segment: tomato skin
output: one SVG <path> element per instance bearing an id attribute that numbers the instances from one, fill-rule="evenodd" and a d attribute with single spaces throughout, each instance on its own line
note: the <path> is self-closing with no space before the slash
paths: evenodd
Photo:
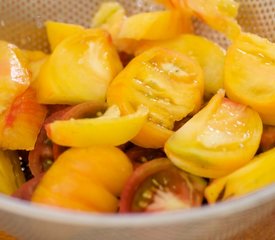
<path id="1" fill-rule="evenodd" d="M 166 158 L 158 158 L 143 164 L 135 170 L 125 186 L 121 195 L 120 206 L 120 213 L 139 212 L 154 212 L 187 208 L 194 206 L 200 206 L 202 202 L 203 190 L 206 185 L 203 180 L 194 176 L 194 177 L 178 169 Z M 157 202 L 157 197 L 161 200 L 167 200 L 167 202 Z M 197 181 L 198 185 L 195 184 Z"/>
<path id="2" fill-rule="evenodd" d="M 60 155 L 49 170 L 45 174 L 40 183 L 35 190 L 31 200 L 35 202 L 62 208 L 66 208 L 79 211 L 102 212 L 117 212 L 118 200 L 117 198 L 120 194 L 126 181 L 132 173 L 132 165 L 129 159 L 122 151 L 117 148 L 109 146 L 94 146 L 89 148 L 71 148 Z"/>
<path id="3" fill-rule="evenodd" d="M 12 197 L 18 198 L 23 200 L 30 201 L 32 197 L 34 191 L 40 182 L 44 174 L 42 173 L 40 174 L 24 183 L 25 184 L 22 184 L 20 188 L 15 191 L 12 195 Z"/>
<path id="4" fill-rule="evenodd" d="M 263 131 L 260 144 L 260 151 L 264 152 L 271 149 L 275 147 L 275 127 L 273 126 L 264 125 L 263 127 Z"/>
<path id="5" fill-rule="evenodd" d="M 247 33 L 243 33 L 233 43 L 228 49 L 225 61 L 224 76 L 224 88 L 229 99 L 249 106 L 260 114 L 263 124 L 275 126 L 275 115 L 274 111 L 275 99 L 275 83 L 274 79 L 275 71 L 275 44 L 254 34 Z"/>
<path id="6" fill-rule="evenodd" d="M 120 110 L 118 106 L 114 105 L 109 107 L 103 115 L 96 118 L 73 119 L 54 122 L 45 126 L 48 137 L 54 142 L 62 146 L 75 147 L 88 147 L 96 145 L 118 146 L 126 143 L 135 137 L 139 132 L 147 120 L 148 110 L 145 106 L 139 106 L 136 112 L 132 114 L 121 116 Z"/>

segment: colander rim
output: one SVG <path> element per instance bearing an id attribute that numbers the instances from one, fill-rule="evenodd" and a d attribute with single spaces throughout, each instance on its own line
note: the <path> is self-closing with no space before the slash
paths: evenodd
<path id="1" fill-rule="evenodd" d="M 78 212 L 67 210 L 63 210 L 37 204 L 31 203 L 3 195 L 0 195 L 0 211 L 27 218 L 43 221 L 62 224 L 113 228 L 140 227 L 181 223 L 181 224 L 224 217 L 228 217 L 238 213 L 262 206 L 272 201 L 275 201 L 275 183 L 267 187 L 256 192 L 247 195 L 238 199 L 231 200 L 215 204 L 216 205 L 208 205 L 198 208 L 193 208 L 189 210 L 168 212 L 152 214 L 98 214 L 82 212 Z"/>

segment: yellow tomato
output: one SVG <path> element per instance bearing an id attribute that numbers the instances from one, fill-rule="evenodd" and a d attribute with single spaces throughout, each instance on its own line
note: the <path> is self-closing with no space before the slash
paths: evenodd
<path id="1" fill-rule="evenodd" d="M 198 61 L 202 68 L 204 72 L 205 88 L 204 94 L 207 99 L 211 98 L 219 89 L 223 87 L 223 80 L 225 55 L 225 51 L 218 45 L 211 41 L 210 41 L 203 37 L 189 34 L 184 34 L 174 38 L 166 40 L 154 41 L 146 41 L 140 44 L 141 45 L 137 48 L 136 55 L 140 54 L 140 53 L 153 47 L 161 47 L 168 48 L 189 56 L 194 59 Z"/>
<path id="2" fill-rule="evenodd" d="M 95 28 L 99 27 L 104 29 L 110 33 L 113 39 L 116 39 L 118 34 L 120 30 L 120 28 L 123 22 L 126 18 L 126 15 L 125 10 L 120 3 L 116 2 L 106 2 L 102 4 L 101 5 L 99 9 L 93 17 L 91 26 Z"/>
<path id="3" fill-rule="evenodd" d="M 136 47 L 137 47 L 138 41 L 137 41 L 133 39 L 123 39 L 119 38 L 119 33 L 121 29 L 124 22 L 127 18 L 125 11 L 125 10 L 121 4 L 117 2 L 105 2 L 103 3 L 102 3 L 99 9 L 94 16 L 91 26 L 94 28 L 101 28 L 107 31 L 111 36 L 114 44 L 118 51 L 122 51 L 131 54 L 135 51 Z"/>
<path id="4" fill-rule="evenodd" d="M 165 152 L 175 165 L 184 170 L 196 175 L 204 177 L 213 178 L 224 176 L 243 166 L 253 158 L 259 146 L 262 132 L 262 122 L 257 112 L 241 104 L 236 103 L 224 98 L 224 91 L 219 91 L 219 93 L 212 98 L 206 107 L 205 107 L 177 131 L 170 138 L 165 145 Z"/>
<path id="5" fill-rule="evenodd" d="M 24 182 L 25 180 L 23 173 L 21 170 L 19 159 L 16 153 L 17 152 L 7 151 L 2 151 L 1 149 L 0 154 L 0 193 L 8 194 L 9 195 L 16 191 Z"/>
<path id="6" fill-rule="evenodd" d="M 51 50 L 54 51 L 54 50 L 58 44 L 62 42 L 66 38 L 78 33 L 79 33 L 84 30 L 84 27 L 77 25 L 64 23 L 52 21 L 46 21 L 45 25 L 47 33 L 49 43 L 50 43 Z"/>
<path id="7" fill-rule="evenodd" d="M 224 200 L 241 196 L 253 192 L 262 188 L 268 185 L 275 183 L 275 166 L 274 162 L 275 156 L 275 148 L 270 150 L 257 156 L 248 164 L 234 172 L 222 178 L 215 179 L 205 190 L 205 195 L 209 203 L 213 203 L 219 200 Z"/>
<path id="8" fill-rule="evenodd" d="M 60 121 L 56 121 L 47 125 L 46 128 L 48 137 L 54 142 L 60 145 L 66 146 L 79 147 L 86 147 L 94 145 L 108 145 L 117 146 L 125 143 L 129 141 L 136 136 L 144 124 L 147 118 L 148 112 L 147 108 L 143 107 L 139 107 L 136 113 L 124 116 L 120 116 L 120 112 L 118 106 L 113 106 L 108 110 L 112 112 L 108 114 L 97 118 L 85 119 L 73 119 Z"/>
<path id="9" fill-rule="evenodd" d="M 178 35 L 182 33 L 191 32 L 193 29 L 190 14 L 183 14 L 175 9 L 167 11 L 147 12 L 133 15 L 129 17 L 126 16 L 125 9 L 118 2 L 107 2 L 102 4 L 92 20 L 92 27 L 99 27 L 104 29 L 110 33 L 114 42 L 114 44 L 119 51 L 123 51 L 129 54 L 133 54 L 141 42 L 147 39 L 152 39 L 156 40 L 163 39 L 167 39 Z"/>
<path id="10" fill-rule="evenodd" d="M 4 149 L 17 150 L 33 150 L 37 137 L 42 126 L 47 113 L 46 107 L 38 103 L 36 98 L 36 94 L 34 90 L 29 87 L 24 93 L 16 97 L 5 112 L 0 115 L 0 147 Z"/>
<path id="11" fill-rule="evenodd" d="M 250 106 L 258 112 L 265 124 L 275 125 L 275 114 L 274 110 L 275 100 L 275 44 L 268 41 L 268 40 L 252 34 L 243 33 L 230 47 L 226 56 L 225 69 L 225 80 L 224 84 L 227 95 L 232 99 L 239 102 Z"/>
<path id="12" fill-rule="evenodd" d="M 45 174 L 33 195 L 32 200 L 34 202 L 40 203 L 77 210 L 82 210 L 96 212 L 116 212 L 118 205 L 118 201 L 116 196 L 119 196 L 127 180 L 132 173 L 132 164 L 125 154 L 117 148 L 108 146 L 98 147 L 94 147 L 87 148 L 71 148 L 63 153 Z"/>
<path id="13" fill-rule="evenodd" d="M 109 34 L 102 30 L 96 29 L 86 30 L 67 38 L 58 45 L 50 57 L 42 67 L 35 85 L 38 95 L 38 99 L 40 103 L 49 104 L 74 104 L 87 101 L 104 102 L 107 88 L 111 80 L 121 71 L 122 67 L 119 57 L 111 41 Z"/>
<path id="14" fill-rule="evenodd" d="M 182 14 L 178 11 L 174 10 L 172 11 L 164 11 L 150 12 L 137 14 L 127 18 L 123 23 L 119 33 L 118 37 L 124 39 L 147 40 L 153 40 L 166 39 L 174 37 L 184 32 L 192 32 L 191 18 L 183 18 Z"/>
<path id="15" fill-rule="evenodd" d="M 174 9 L 176 8 L 180 9 L 185 8 L 185 0 L 156 0 L 156 2 L 157 2 L 164 5 L 166 7 L 170 9 Z"/>
<path id="16" fill-rule="evenodd" d="M 7 109 L 15 98 L 21 94 L 29 87 L 30 83 L 30 75 L 29 71 L 27 67 L 27 60 L 20 49 L 13 45 L 3 41 L 0 41 L 0 80 L 1 84 L 0 89 L 1 94 L 0 95 L 0 114 Z"/>
<path id="17" fill-rule="evenodd" d="M 42 66 L 45 62 L 49 56 L 46 54 L 40 51 L 23 50 L 23 53 L 26 58 L 28 62 L 28 68 L 30 75 L 31 86 L 32 85 L 33 85 L 38 76 Z"/>
<path id="18" fill-rule="evenodd" d="M 132 140 L 134 143 L 144 147 L 158 148 L 162 147 L 171 134 L 174 126 L 174 122 L 180 120 L 189 114 L 198 111 L 202 102 L 203 90 L 204 85 L 202 71 L 198 63 L 191 59 L 179 53 L 161 48 L 156 48 L 145 52 L 132 60 L 126 67 L 112 82 L 109 87 L 107 95 L 107 100 L 110 105 L 114 104 L 118 105 L 121 111 L 124 115 L 134 112 L 137 107 L 142 104 L 149 108 L 149 113 L 148 120 L 139 134 Z"/>
<path id="19" fill-rule="evenodd" d="M 238 13 L 239 3 L 234 0 L 185 0 L 185 5 L 189 8 L 200 18 L 210 26 L 214 29 L 223 33 L 232 40 L 238 37 L 241 32 L 241 28 L 235 19 Z"/>

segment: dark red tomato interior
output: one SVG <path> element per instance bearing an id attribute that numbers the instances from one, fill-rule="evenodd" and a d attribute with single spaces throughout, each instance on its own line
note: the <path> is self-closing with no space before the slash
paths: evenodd
<path id="1" fill-rule="evenodd" d="M 133 146 L 126 150 L 125 151 L 125 152 L 128 157 L 132 162 L 135 168 L 141 165 L 141 164 L 151 160 L 157 158 L 165 157 L 166 156 L 164 152 L 160 149 L 156 149 L 144 148 L 137 146 Z"/>
<path id="2" fill-rule="evenodd" d="M 193 202 L 192 191 L 189 186 L 190 185 L 187 179 L 183 177 L 181 171 L 175 167 L 173 165 L 167 158 L 159 158 L 145 163 L 136 169 L 126 185 L 121 196 L 120 207 L 120 212 L 124 213 L 137 212 L 155 212 L 187 208 L 191 207 Z"/>

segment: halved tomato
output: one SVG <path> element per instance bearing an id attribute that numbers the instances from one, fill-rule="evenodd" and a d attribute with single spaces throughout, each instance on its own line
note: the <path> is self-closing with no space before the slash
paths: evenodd
<path id="1" fill-rule="evenodd" d="M 136 111 L 138 105 L 145 105 L 149 110 L 148 120 L 142 128 L 138 135 L 131 141 L 138 146 L 149 148 L 162 148 L 167 139 L 171 136 L 175 121 L 179 121 L 188 115 L 197 112 L 201 105 L 203 94 L 204 85 L 202 69 L 196 61 L 180 53 L 163 48 L 154 48 L 144 52 L 132 60 L 118 75 L 112 82 L 109 87 L 107 94 L 107 102 L 111 105 L 118 105 L 123 115 L 127 115 Z"/>
<path id="2" fill-rule="evenodd" d="M 227 55 L 225 60 L 224 77 L 224 86 L 228 97 L 234 101 L 247 105 L 257 111 L 260 115 L 264 124 L 275 126 L 275 111 L 274 113 L 275 98 L 275 44 L 264 38 L 262 38 L 254 34 L 242 33 L 238 39 L 228 48 Z"/>
<path id="3" fill-rule="evenodd" d="M 200 206 L 202 203 L 203 195 L 203 191 L 207 183 L 203 179 L 182 171 L 174 166 L 168 158 L 158 158 L 143 164 L 143 165 L 136 169 L 126 184 L 122 193 L 120 203 L 120 213 L 139 212 L 155 212 L 171 210 L 184 209 L 194 206 Z"/>

